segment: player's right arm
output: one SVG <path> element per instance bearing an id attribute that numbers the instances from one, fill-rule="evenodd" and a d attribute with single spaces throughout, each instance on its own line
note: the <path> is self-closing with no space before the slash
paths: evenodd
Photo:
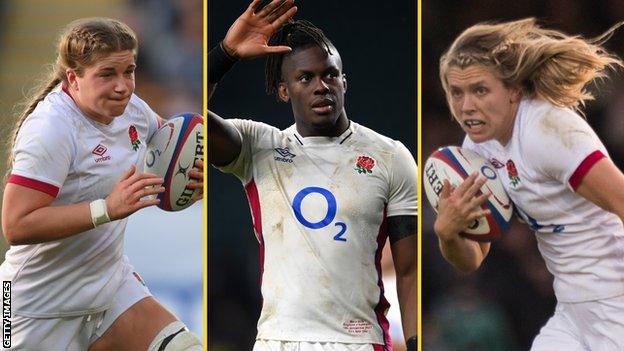
<path id="1" fill-rule="evenodd" d="M 456 189 L 452 189 L 450 182 L 446 179 L 438 203 L 438 214 L 434 226 L 434 230 L 438 237 L 440 249 L 444 258 L 456 268 L 464 272 L 471 272 L 479 268 L 489 251 L 490 243 L 480 243 L 463 237 L 458 234 L 464 230 L 478 218 L 488 214 L 489 210 L 480 209 L 480 205 L 486 201 L 490 194 L 483 194 L 475 196 L 480 188 L 485 184 L 485 178 L 478 179 L 476 173 L 471 175 Z"/>
<path id="2" fill-rule="evenodd" d="M 291 47 L 283 46 L 268 46 L 270 36 L 297 12 L 297 8 L 294 4 L 294 0 L 273 0 L 265 6 L 261 7 L 262 0 L 254 0 L 238 19 L 232 25 L 221 43 L 210 51 L 208 61 L 209 67 L 208 81 L 209 85 L 208 90 L 209 100 L 217 84 L 225 74 L 238 60 L 255 58 L 265 56 L 269 54 L 284 53 L 291 51 Z M 216 166 L 224 166 L 230 163 L 239 155 L 241 147 L 240 136 L 233 125 L 213 112 L 208 111 L 208 144 L 209 150 L 208 159 L 210 163 Z"/>
<path id="3" fill-rule="evenodd" d="M 209 86 L 209 99 L 217 84 L 228 70 L 239 60 L 251 59 L 271 54 L 286 53 L 292 50 L 287 46 L 269 46 L 268 42 L 272 34 L 276 31 L 297 12 L 297 8 L 294 4 L 294 0 L 272 0 L 265 7 L 261 7 L 263 0 L 253 0 L 246 10 L 236 20 L 229 29 L 223 41 L 210 51 L 208 60 L 209 68 L 208 76 Z"/>
<path id="4" fill-rule="evenodd" d="M 9 182 L 5 187 L 2 210 L 2 227 L 5 238 L 10 245 L 21 245 L 42 243 L 66 238 L 84 232 L 93 228 L 89 202 L 67 205 L 52 205 L 55 197 L 45 192 L 21 185 Z M 111 221 L 124 218 L 142 208 L 158 204 L 159 199 L 141 200 L 145 196 L 157 194 L 165 190 L 160 186 L 164 180 L 153 174 L 136 172 L 136 167 L 132 166 L 122 177 L 105 200 L 108 214 Z"/>
<path id="5" fill-rule="evenodd" d="M 230 164 L 233 160 L 237 158 L 240 153 L 242 145 L 241 137 L 233 124 L 210 111 L 208 111 L 208 119 L 207 123 L 208 133 L 208 159 L 210 163 L 218 167 L 221 167 Z"/>

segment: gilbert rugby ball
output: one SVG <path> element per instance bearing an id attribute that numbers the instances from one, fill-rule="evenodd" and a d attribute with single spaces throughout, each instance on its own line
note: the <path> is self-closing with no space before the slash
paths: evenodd
<path id="1" fill-rule="evenodd" d="M 425 163 L 424 186 L 427 198 L 437 212 L 437 204 L 443 185 L 443 180 L 448 179 L 452 186 L 458 187 L 471 173 L 478 172 L 488 180 L 480 190 L 480 193 L 490 191 L 492 194 L 482 206 L 483 209 L 489 209 L 491 213 L 474 221 L 475 222 L 459 234 L 475 241 L 493 241 L 509 229 L 513 211 L 513 206 L 493 165 L 482 157 L 472 151 L 455 146 L 447 146 L 439 149 L 432 154 Z"/>
<path id="2" fill-rule="evenodd" d="M 158 194 L 160 202 L 157 206 L 166 211 L 178 211 L 184 209 L 192 204 L 192 196 L 200 192 L 200 189 L 186 189 L 187 184 L 191 181 L 188 173 L 194 166 L 195 160 L 203 158 L 203 118 L 200 114 L 184 113 L 172 117 L 155 133 L 148 143 L 145 161 L 145 172 L 150 172 L 164 178 L 164 184 L 165 192 Z"/>

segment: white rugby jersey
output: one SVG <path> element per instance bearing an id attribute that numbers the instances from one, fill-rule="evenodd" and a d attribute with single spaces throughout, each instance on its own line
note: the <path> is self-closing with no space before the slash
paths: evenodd
<path id="1" fill-rule="evenodd" d="M 417 214 L 416 164 L 408 150 L 401 144 L 353 122 L 340 137 L 301 137 L 294 126 L 282 131 L 262 123 L 245 120 L 229 120 L 236 127 L 243 141 L 240 156 L 221 170 L 237 175 L 245 186 L 251 209 L 255 232 L 260 245 L 263 306 L 259 321 L 257 338 L 290 341 L 370 343 L 381 350 L 391 347 L 385 313 L 389 305 L 384 297 L 380 262 L 382 249 L 386 239 L 385 217 Z"/>
<path id="2" fill-rule="evenodd" d="M 108 196 L 119 178 L 134 164 L 142 170 L 147 140 L 158 129 L 158 118 L 145 102 L 133 94 L 124 113 L 107 125 L 96 122 L 85 116 L 78 108 L 70 96 L 59 86 L 46 97 L 26 119 L 20 129 L 13 152 L 14 162 L 9 182 L 41 191 L 55 197 L 52 206 L 88 202 Z M 0 268 L 0 279 L 11 281 L 13 313 L 28 317 L 50 317 L 73 316 L 101 311 L 107 308 L 122 279 L 123 237 L 127 218 L 108 223 L 82 233 L 67 238 L 40 244 L 11 246 Z"/>
<path id="3" fill-rule="evenodd" d="M 624 227 L 619 217 L 598 207 L 575 192 L 585 175 L 594 164 L 604 157 L 608 157 L 607 151 L 595 133 L 582 117 L 569 109 L 558 108 L 545 101 L 523 99 L 520 104 L 513 127 L 513 134 L 509 143 L 505 146 L 494 140 L 476 144 L 466 137 L 463 146 L 475 151 L 493 163 L 508 194 L 514 203 L 519 216 L 536 232 L 538 246 L 548 269 L 554 275 L 554 290 L 558 300 L 562 302 L 576 302 L 600 299 L 624 294 Z"/>

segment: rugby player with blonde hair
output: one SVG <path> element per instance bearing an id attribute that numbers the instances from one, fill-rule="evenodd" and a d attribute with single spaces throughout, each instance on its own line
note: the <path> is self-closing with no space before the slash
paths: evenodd
<path id="1" fill-rule="evenodd" d="M 606 51 L 602 45 L 620 25 L 615 26 L 596 39 L 587 39 L 544 28 L 530 18 L 506 23 L 483 23 L 470 27 L 458 36 L 440 60 L 440 77 L 452 115 L 467 135 L 462 146 L 476 152 L 493 163 L 520 217 L 535 231 L 539 249 L 548 269 L 554 275 L 554 288 L 558 303 L 554 314 L 534 340 L 531 351 L 562 350 L 621 350 L 624 340 L 624 176 L 611 160 L 603 144 L 579 112 L 586 100 L 593 99 L 586 86 L 599 78 L 606 77 L 610 69 L 622 66 L 622 60 Z M 445 181 L 438 208 L 438 214 L 434 225 L 443 257 L 460 271 L 473 271 L 479 267 L 489 252 L 490 244 L 468 240 L 458 234 L 486 212 L 479 207 L 490 195 L 477 193 L 485 181 L 474 174 L 455 189 Z"/>

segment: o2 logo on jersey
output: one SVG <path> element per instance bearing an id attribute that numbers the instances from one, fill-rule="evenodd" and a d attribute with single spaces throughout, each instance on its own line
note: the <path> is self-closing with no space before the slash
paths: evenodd
<path id="1" fill-rule="evenodd" d="M 491 180 L 498 178 L 496 173 L 493 169 L 486 165 L 484 165 L 480 170 L 482 175 L 488 179 Z"/>
<path id="2" fill-rule="evenodd" d="M 161 155 L 161 151 L 157 149 L 153 149 L 155 150 L 149 150 L 147 154 L 146 155 L 146 164 L 148 167 L 152 167 L 156 161 L 156 159 L 160 157 Z"/>
<path id="3" fill-rule="evenodd" d="M 295 216 L 300 223 L 306 227 L 312 229 L 319 229 L 324 228 L 331 224 L 335 218 L 337 211 L 337 202 L 335 197 L 329 190 L 319 187 L 306 187 L 296 194 L 293 200 L 292 206 Z M 327 202 L 327 212 L 322 220 L 315 222 L 310 222 L 303 214 L 301 210 L 303 200 L 310 194 L 319 194 L 323 196 Z M 335 222 L 333 226 L 338 227 L 338 233 L 333 238 L 333 240 L 346 242 L 347 240 L 344 236 L 347 230 L 347 225 L 343 222 Z"/>

